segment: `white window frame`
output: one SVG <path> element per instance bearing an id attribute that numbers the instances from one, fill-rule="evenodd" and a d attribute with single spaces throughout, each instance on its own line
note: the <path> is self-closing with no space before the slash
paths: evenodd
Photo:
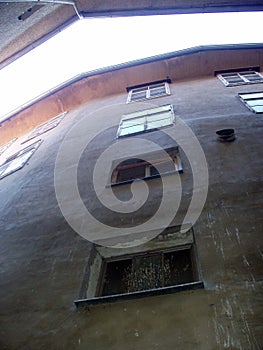
<path id="1" fill-rule="evenodd" d="M 14 138 L 5 144 L 1 146 L 0 147 L 0 156 L 14 143 L 17 139 L 18 138 Z"/>
<path id="2" fill-rule="evenodd" d="M 164 105 L 166 106 L 161 106 L 141 111 L 134 112 L 126 115 L 123 115 L 117 132 L 117 138 L 128 137 L 134 135 L 153 131 L 174 125 L 175 121 L 175 117 L 173 107 L 172 105 Z M 151 124 L 151 116 L 153 117 L 159 115 L 166 114 L 169 113 L 169 117 L 158 119 L 164 121 L 164 125 L 157 127 L 149 127 L 149 124 Z M 135 123 L 137 118 L 138 122 L 139 123 L 132 126 L 124 126 L 126 122 L 131 122 L 134 121 Z M 132 132 L 132 127 L 134 128 L 136 125 L 142 128 L 141 130 Z M 125 133 L 123 135 L 123 130 L 130 128 L 131 132 Z"/>
<path id="3" fill-rule="evenodd" d="M 250 70 L 252 71 L 235 72 L 223 73 L 217 74 L 217 77 L 222 81 L 224 85 L 228 87 L 241 85 L 248 84 L 252 84 L 263 83 L 263 75 L 258 72 L 254 70 Z M 249 79 L 248 75 L 252 75 L 250 74 L 254 74 L 260 79 L 255 81 Z M 228 81 L 228 78 L 232 78 L 235 77 L 240 79 L 243 81 L 236 82 L 232 82 Z"/>
<path id="4" fill-rule="evenodd" d="M 151 99 L 160 97 L 170 95 L 170 91 L 169 84 L 166 82 L 162 82 L 160 83 L 150 84 L 140 87 L 135 88 L 130 90 L 128 94 L 127 101 L 127 103 L 135 102 L 143 100 Z M 161 85 L 162 85 L 164 86 L 165 92 L 157 95 L 153 95 L 151 94 L 151 90 Z M 137 93 L 135 92 L 142 92 L 144 91 L 145 92 L 145 96 L 141 98 L 135 99 L 133 99 L 133 95 Z"/>
<path id="5" fill-rule="evenodd" d="M 28 134 L 26 138 L 22 143 L 22 144 L 25 143 L 34 138 L 49 131 L 59 125 L 59 124 L 65 116 L 67 113 L 68 112 L 64 112 L 47 121 L 39 125 Z"/>
<path id="6" fill-rule="evenodd" d="M 7 176 L 24 167 L 24 166 L 31 157 L 42 142 L 42 140 L 38 140 L 38 141 L 23 149 L 6 159 L 6 161 L 0 165 L 0 179 L 1 179 Z"/>
<path id="7" fill-rule="evenodd" d="M 258 105 L 254 105 L 254 106 L 250 104 L 250 101 L 263 101 L 263 91 L 261 91 L 259 92 L 240 93 L 238 95 L 241 101 L 253 112 L 257 114 L 259 114 L 263 113 L 263 102 L 259 103 Z M 258 106 L 262 107 L 262 111 L 257 111 L 256 107 L 258 107 Z"/>

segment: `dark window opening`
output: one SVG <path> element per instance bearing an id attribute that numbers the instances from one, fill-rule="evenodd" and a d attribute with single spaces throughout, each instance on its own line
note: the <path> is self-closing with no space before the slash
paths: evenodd
<path id="1" fill-rule="evenodd" d="M 111 179 L 111 185 L 130 182 L 137 179 L 149 179 L 154 177 L 158 177 L 162 175 L 182 171 L 181 161 L 178 155 L 178 151 L 173 150 L 169 152 L 167 149 L 168 154 L 167 157 L 163 158 L 156 159 L 156 157 L 150 162 L 145 162 L 147 161 L 138 158 L 130 159 L 121 162 L 118 166 L 114 168 Z"/>
<path id="2" fill-rule="evenodd" d="M 169 252 L 161 252 L 135 256 L 129 259 L 105 262 L 105 267 L 103 279 L 101 296 L 105 296 L 129 293 L 140 291 L 156 289 L 183 284 L 191 283 L 195 281 L 195 268 L 192 259 L 192 254 L 191 249 L 185 249 Z"/>

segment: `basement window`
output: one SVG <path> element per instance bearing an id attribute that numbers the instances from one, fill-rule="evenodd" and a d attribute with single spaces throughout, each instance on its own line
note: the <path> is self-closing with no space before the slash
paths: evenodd
<path id="1" fill-rule="evenodd" d="M 139 101 L 147 99 L 151 99 L 163 96 L 170 95 L 170 91 L 168 82 L 160 82 L 156 83 L 150 83 L 138 86 L 138 87 L 131 88 L 127 88 L 128 92 L 128 94 L 127 103 Z"/>
<path id="2" fill-rule="evenodd" d="M 42 141 L 40 140 L 33 144 L 21 150 L 10 157 L 0 166 L 0 179 L 1 179 L 11 174 L 20 169 L 24 166 L 34 153 L 36 150 L 40 145 Z"/>
<path id="3" fill-rule="evenodd" d="M 185 249 L 165 252 L 151 252 L 146 254 L 138 255 L 113 261 L 105 261 L 100 293 L 101 296 L 105 296 L 157 289 L 177 285 L 190 283 L 196 281 L 191 250 L 189 247 Z"/>
<path id="4" fill-rule="evenodd" d="M 66 114 L 68 112 L 64 112 L 42 124 L 38 126 L 31 132 L 30 132 L 26 138 L 22 143 L 24 143 L 44 133 L 45 133 L 54 128 L 60 123 Z"/>
<path id="5" fill-rule="evenodd" d="M 252 111 L 255 113 L 263 113 L 263 92 L 253 92 L 251 93 L 243 93 L 239 94 L 239 97 L 244 104 Z"/>
<path id="6" fill-rule="evenodd" d="M 174 113 L 172 105 L 167 105 L 158 107 L 136 112 L 131 113 L 123 116 L 121 120 L 117 134 L 118 138 L 157 130 L 168 126 L 172 126 L 174 123 Z"/>
<path id="7" fill-rule="evenodd" d="M 200 264 L 195 243 L 193 229 L 185 230 L 181 232 L 179 227 L 174 226 L 167 228 L 146 243 L 134 247 L 126 248 L 124 254 L 122 249 L 115 249 L 115 248 L 96 245 L 90 254 L 78 300 L 75 300 L 76 307 L 117 301 L 178 292 L 185 290 L 192 290 L 205 287 L 202 280 Z"/>
<path id="8" fill-rule="evenodd" d="M 240 72 L 231 72 L 218 74 L 217 77 L 222 81 L 225 86 L 229 87 L 238 85 L 249 84 L 262 83 L 263 81 L 263 77 L 259 72 L 255 71 L 244 71 Z"/>
<path id="9" fill-rule="evenodd" d="M 158 157 L 158 151 L 150 156 L 147 156 L 147 158 L 151 157 L 153 159 L 150 161 L 146 161 L 140 158 L 133 158 L 120 162 L 114 169 L 112 173 L 111 181 L 111 185 L 124 184 L 130 183 L 137 179 L 143 179 L 145 180 L 153 178 L 160 177 L 161 175 L 170 174 L 177 172 L 182 172 L 182 166 L 178 151 L 178 148 L 166 149 L 167 157 Z"/>

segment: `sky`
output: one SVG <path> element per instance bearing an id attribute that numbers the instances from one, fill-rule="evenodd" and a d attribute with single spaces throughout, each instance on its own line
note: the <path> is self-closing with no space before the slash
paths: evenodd
<path id="1" fill-rule="evenodd" d="M 116 18 L 92 18 L 79 20 L 55 36 L 9 65 L 0 70 L 0 89 L 1 93 L 0 116 L 0 121 L 5 119 L 10 112 L 34 98 L 78 74 L 100 68 L 133 60 L 201 45 L 231 44 L 246 43 L 263 43 L 263 12 L 240 12 L 238 13 L 220 13 L 176 15 L 147 16 Z"/>

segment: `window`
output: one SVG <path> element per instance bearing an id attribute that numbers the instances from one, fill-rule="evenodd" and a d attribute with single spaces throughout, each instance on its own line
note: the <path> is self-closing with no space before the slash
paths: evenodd
<path id="1" fill-rule="evenodd" d="M 148 99 L 150 99 L 162 96 L 169 95 L 170 93 L 169 84 L 166 82 L 160 82 L 158 83 L 153 83 L 130 89 L 128 88 L 129 92 L 127 100 L 127 103 L 137 101 Z"/>
<path id="2" fill-rule="evenodd" d="M 217 75 L 219 79 L 223 82 L 225 86 L 234 86 L 243 84 L 247 84 L 262 83 L 263 81 L 263 77 L 260 73 L 251 70 L 251 71 L 234 72 L 222 73 Z"/>
<path id="3" fill-rule="evenodd" d="M 167 228 L 148 242 L 135 247 L 125 249 L 125 256 L 123 249 L 115 249 L 99 245 L 95 245 L 93 250 L 89 257 L 85 271 L 84 277 L 78 300 L 75 301 L 76 306 L 92 305 L 126 299 L 172 293 L 178 292 L 184 290 L 195 289 L 204 287 L 201 276 L 201 271 L 195 243 L 193 229 L 187 230 L 184 233 L 180 232 L 180 227 L 173 226 Z M 150 236 L 155 236 L 150 233 Z"/>
<path id="4" fill-rule="evenodd" d="M 242 102 L 251 110 L 256 113 L 263 113 L 263 92 L 255 92 L 253 93 L 244 93 L 239 94 L 239 96 Z"/>
<path id="5" fill-rule="evenodd" d="M 30 158 L 38 147 L 40 146 L 41 140 L 39 140 L 33 144 L 21 150 L 7 159 L 0 167 L 0 179 L 4 178 L 5 176 L 9 175 L 18 170 L 22 168 Z"/>
<path id="6" fill-rule="evenodd" d="M 24 143 L 46 132 L 54 128 L 59 124 L 66 114 L 68 112 L 65 112 L 61 114 L 42 124 L 38 126 L 30 133 L 29 133 L 27 137 L 22 143 Z"/>
<path id="7" fill-rule="evenodd" d="M 101 290 L 100 291 L 100 296 L 114 295 L 161 288 L 194 282 L 195 281 L 194 272 L 190 247 L 186 247 L 181 250 L 177 250 L 157 252 L 149 252 L 146 254 L 140 254 L 125 258 L 121 260 L 105 261 L 104 265 Z"/>
<path id="8" fill-rule="evenodd" d="M 172 105 L 167 105 L 158 107 L 132 113 L 123 116 L 117 133 L 117 137 L 123 137 L 136 134 L 157 130 L 164 127 L 173 125 L 174 121 L 174 114 Z"/>
<path id="9" fill-rule="evenodd" d="M 130 159 L 124 161 L 119 163 L 114 169 L 112 174 L 111 183 L 112 185 L 116 184 L 120 184 L 129 183 L 136 179 L 148 179 L 158 177 L 161 175 L 182 171 L 182 167 L 177 148 L 171 148 L 166 150 L 167 154 L 167 157 L 158 157 L 158 151 L 150 156 L 152 158 L 151 162 L 147 162 L 139 157 Z"/>
<path id="10" fill-rule="evenodd" d="M 9 141 L 9 142 L 5 144 L 0 147 L 0 157 L 7 149 L 8 148 L 16 141 L 16 138 L 13 139 Z"/>

